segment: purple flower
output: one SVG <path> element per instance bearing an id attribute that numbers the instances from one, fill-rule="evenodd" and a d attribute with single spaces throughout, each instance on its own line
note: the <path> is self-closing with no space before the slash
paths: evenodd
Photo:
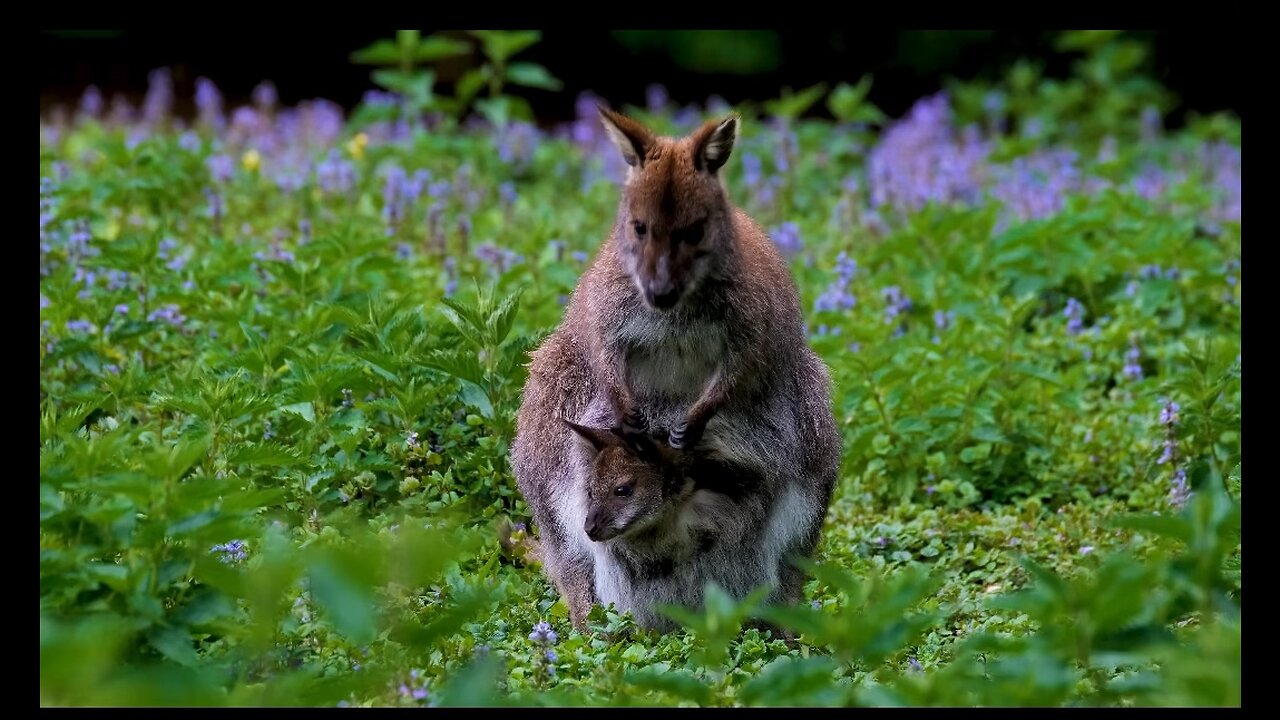
<path id="1" fill-rule="evenodd" d="M 885 314 L 886 314 L 885 320 L 886 324 L 890 324 L 901 315 L 909 311 L 912 307 L 912 301 L 901 290 L 898 286 L 890 286 L 882 289 L 882 296 L 886 302 Z"/>
<path id="2" fill-rule="evenodd" d="M 1131 339 L 1131 345 L 1129 349 L 1125 354 L 1125 359 L 1126 363 L 1123 369 L 1124 376 L 1130 379 L 1138 380 L 1143 377 L 1143 371 L 1140 363 L 1141 351 L 1135 339 Z"/>
<path id="3" fill-rule="evenodd" d="M 540 621 L 534 627 L 529 636 L 529 640 L 535 644 L 544 645 L 555 645 L 558 641 L 558 636 L 556 633 L 546 621 Z"/>
<path id="4" fill-rule="evenodd" d="M 793 256 L 799 253 L 803 248 L 803 243 L 800 237 L 798 226 L 792 222 L 787 222 L 774 229 L 772 237 L 776 245 L 784 256 Z"/>
<path id="5" fill-rule="evenodd" d="M 211 156 L 206 160 L 206 165 L 211 176 L 215 183 L 224 184 L 230 181 L 233 176 L 234 170 L 234 164 L 232 158 L 226 155 L 219 154 Z"/>
<path id="6" fill-rule="evenodd" d="M 935 311 L 934 316 L 935 327 L 939 332 L 944 331 L 950 327 L 954 322 L 955 316 L 954 311 L 943 311 L 939 309 Z"/>
<path id="7" fill-rule="evenodd" d="M 1168 400 L 1162 407 L 1159 421 L 1161 425 L 1170 426 L 1174 426 L 1180 421 L 1180 406 L 1176 401 Z"/>
<path id="8" fill-rule="evenodd" d="M 1083 323 L 1084 308 L 1082 304 L 1073 297 L 1068 299 L 1063 315 L 1068 319 L 1067 330 L 1068 334 L 1073 335 L 1077 335 L 1082 331 Z"/>
<path id="9" fill-rule="evenodd" d="M 918 672 L 923 670 L 922 666 L 916 658 L 912 657 L 913 658 L 909 658 L 908 662 L 910 666 L 913 670 Z"/>
<path id="10" fill-rule="evenodd" d="M 520 121 L 514 121 L 502 130 L 499 136 L 498 154 L 502 162 L 519 166 L 527 165 L 532 161 L 539 142 L 541 135 L 536 126 Z"/>
<path id="11" fill-rule="evenodd" d="M 1079 549 L 1079 553 L 1081 556 L 1090 554 L 1094 551 L 1094 547 L 1090 545 L 1085 545 L 1087 546 L 1083 546 Z"/>
<path id="12" fill-rule="evenodd" d="M 588 262 L 589 258 L 588 254 L 582 251 L 574 251 L 570 253 L 570 257 L 576 261 L 580 263 L 584 264 Z"/>
<path id="13" fill-rule="evenodd" d="M 502 201 L 508 205 L 512 205 L 516 202 L 517 194 L 514 183 L 508 181 L 501 184 L 499 188 L 499 194 Z"/>
<path id="14" fill-rule="evenodd" d="M 40 309 L 44 309 L 51 306 L 52 302 L 45 296 L 42 293 L 40 296 Z"/>
<path id="15" fill-rule="evenodd" d="M 223 111 L 223 99 L 221 93 L 212 81 L 204 77 L 199 77 L 196 81 L 195 101 L 200 122 L 208 125 L 220 131 L 225 122 Z"/>
<path id="16" fill-rule="evenodd" d="M 849 283 L 857 272 L 857 263 L 843 251 L 836 258 L 836 266 L 837 278 L 829 284 L 824 293 L 815 300 L 815 312 L 846 310 L 853 308 L 856 304 L 856 299 L 847 289 Z"/>
<path id="17" fill-rule="evenodd" d="M 222 554 L 218 559 L 225 564 L 237 564 L 244 561 L 247 556 L 247 545 L 245 541 L 241 540 L 234 540 L 227 543 L 212 546 L 209 552 L 215 555 Z"/>
<path id="18" fill-rule="evenodd" d="M 917 211 L 929 203 L 973 202 L 980 196 L 980 175 L 987 152 L 985 145 L 977 138 L 959 139 L 951 127 L 951 114 L 946 94 L 938 94 L 917 102 L 905 118 L 887 129 L 869 155 L 867 174 L 872 206 L 876 209 L 886 204 L 900 211 Z"/>
<path id="19" fill-rule="evenodd" d="M 752 153 L 744 153 L 741 162 L 743 170 L 744 183 L 750 188 L 758 187 L 763 177 L 762 164 L 759 157 Z"/>
<path id="20" fill-rule="evenodd" d="M 86 115 L 97 118 L 102 112 L 104 107 L 104 100 L 100 90 L 95 85 L 90 85 L 85 91 L 80 100 L 80 111 Z"/>
<path id="21" fill-rule="evenodd" d="M 506 248 L 500 248 L 490 243 L 486 243 L 475 248 L 474 253 L 476 257 L 492 266 L 496 272 L 500 274 L 505 272 L 517 263 L 523 260 L 522 256 Z"/>
<path id="22" fill-rule="evenodd" d="M 186 320 L 180 311 L 179 307 L 175 304 L 167 304 L 153 311 L 148 315 L 147 320 L 151 322 L 164 322 L 169 324 L 174 327 L 181 328 Z"/>
<path id="23" fill-rule="evenodd" d="M 144 121 L 151 125 L 161 122 L 168 117 L 172 108 L 174 93 L 171 71 L 167 68 L 159 68 L 149 73 L 148 84 L 148 90 L 144 99 L 143 110 Z"/>
<path id="24" fill-rule="evenodd" d="M 1187 480 L 1185 469 L 1179 468 L 1175 472 L 1171 481 L 1171 485 L 1168 499 L 1171 506 L 1179 510 L 1186 505 L 1191 493 Z"/>
<path id="25" fill-rule="evenodd" d="M 415 431 L 410 431 L 406 439 L 406 446 L 410 448 L 416 448 L 419 446 L 419 442 L 418 433 Z"/>
<path id="26" fill-rule="evenodd" d="M 123 304 L 117 304 L 114 309 L 115 313 L 123 315 L 127 315 L 130 308 L 128 304 L 121 303 Z"/>
<path id="27" fill-rule="evenodd" d="M 547 662 L 553 663 L 558 662 L 558 656 L 556 652 L 551 649 L 546 649 L 544 656 Z"/>
<path id="28" fill-rule="evenodd" d="M 278 95 L 275 86 L 269 81 L 263 81 L 253 89 L 251 96 L 254 104 L 263 110 L 269 110 L 275 107 L 278 102 Z"/>
<path id="29" fill-rule="evenodd" d="M 646 89 L 646 102 L 648 109 L 652 112 L 656 113 L 665 109 L 670 101 L 669 95 L 667 90 L 663 85 L 657 84 L 651 84 Z"/>
<path id="30" fill-rule="evenodd" d="M 95 329 L 94 325 L 87 320 L 81 319 L 77 320 L 72 320 L 67 322 L 66 325 L 67 330 L 74 333 L 93 333 Z"/>

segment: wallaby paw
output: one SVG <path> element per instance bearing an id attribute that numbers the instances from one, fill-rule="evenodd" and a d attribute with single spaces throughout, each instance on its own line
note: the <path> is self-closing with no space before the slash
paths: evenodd
<path id="1" fill-rule="evenodd" d="M 682 422 L 670 431 L 668 439 L 668 443 L 673 449 L 680 450 L 692 449 L 700 440 L 702 436 L 702 428 L 692 425 L 686 421 Z"/>
<path id="2" fill-rule="evenodd" d="M 623 430 L 627 433 L 638 434 L 643 433 L 648 430 L 648 425 L 647 421 L 639 409 L 633 407 L 627 411 L 623 423 Z"/>

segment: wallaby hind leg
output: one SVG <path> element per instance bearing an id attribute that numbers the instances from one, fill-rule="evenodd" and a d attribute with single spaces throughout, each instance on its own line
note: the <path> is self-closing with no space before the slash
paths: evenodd
<path id="1" fill-rule="evenodd" d="M 583 634 L 590 634 L 586 618 L 596 603 L 593 568 L 590 558 L 574 558 L 568 560 L 551 574 L 555 586 L 568 606 L 571 624 Z"/>

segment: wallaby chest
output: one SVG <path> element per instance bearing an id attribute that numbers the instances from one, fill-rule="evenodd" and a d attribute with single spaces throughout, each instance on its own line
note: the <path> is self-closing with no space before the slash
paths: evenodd
<path id="1" fill-rule="evenodd" d="M 722 363 L 728 348 L 726 328 L 720 323 L 702 320 L 675 323 L 665 322 L 641 311 L 624 322 L 619 339 L 620 350 L 624 353 L 629 385 L 638 396 L 687 403 L 696 398 Z"/>

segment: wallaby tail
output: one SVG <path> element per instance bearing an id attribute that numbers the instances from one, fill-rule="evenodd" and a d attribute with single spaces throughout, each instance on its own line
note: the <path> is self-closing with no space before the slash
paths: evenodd
<path id="1" fill-rule="evenodd" d="M 524 523 L 512 524 L 506 517 L 499 521 L 497 530 L 499 543 L 508 557 L 521 560 L 527 564 L 541 564 L 541 555 L 539 543 L 528 530 Z"/>

